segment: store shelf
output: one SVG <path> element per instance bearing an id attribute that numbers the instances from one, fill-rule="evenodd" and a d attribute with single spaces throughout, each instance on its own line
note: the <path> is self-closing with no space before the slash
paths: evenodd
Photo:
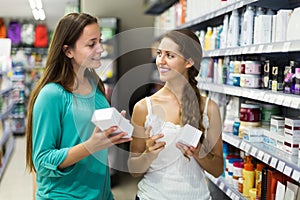
<path id="1" fill-rule="evenodd" d="M 235 136 L 231 133 L 223 133 L 222 136 L 223 141 L 224 141 L 242 150 L 274 168 L 286 175 L 290 177 L 296 181 L 300 183 L 300 159 L 298 159 L 298 156 L 292 156 L 289 154 L 276 148 L 266 144 L 262 143 L 249 143 L 244 141 L 237 136 Z"/>
<path id="2" fill-rule="evenodd" d="M 201 89 L 219 93 L 226 94 L 239 97 L 243 97 L 251 99 L 270 103 L 280 105 L 287 107 L 298 109 L 300 109 L 300 95 L 288 94 L 286 94 L 282 92 L 274 92 L 270 90 L 245 88 L 234 86 L 220 84 L 204 82 L 205 81 L 199 81 L 198 86 Z"/>
<path id="3" fill-rule="evenodd" d="M 203 57 L 216 57 L 221 56 L 242 55 L 256 54 L 271 53 L 278 53 L 291 52 L 300 51 L 300 40 L 295 40 L 293 41 L 289 41 L 272 43 L 260 44 L 252 45 L 241 47 L 235 47 L 222 49 L 218 49 L 214 50 L 204 51 Z"/>
<path id="4" fill-rule="evenodd" d="M 3 134 L 3 135 L 0 139 L 0 150 L 2 146 L 6 141 L 7 143 L 7 141 L 11 135 L 11 130 L 6 130 L 8 131 L 4 131 Z"/>
<path id="5" fill-rule="evenodd" d="M 145 14 L 154 15 L 158 15 L 162 13 L 176 3 L 180 1 L 178 0 L 156 0 L 152 2 L 151 2 L 149 6 L 146 8 L 145 13 Z"/>
<path id="6" fill-rule="evenodd" d="M 4 112 L 0 114 L 0 119 L 6 119 L 10 114 L 15 105 L 15 103 L 12 103 L 12 104 L 8 106 L 8 107 Z"/>
<path id="7" fill-rule="evenodd" d="M 258 0 L 240 0 L 242 1 L 235 2 L 233 3 L 216 10 L 214 10 L 210 12 L 200 16 L 199 17 L 184 24 L 178 27 L 179 28 L 189 28 L 197 25 L 204 22 L 221 16 L 232 11 L 233 10 L 241 8 L 246 5 L 260 1 Z"/>
<path id="8" fill-rule="evenodd" d="M 8 134 L 8 140 L 6 142 L 6 149 L 5 153 L 2 158 L 2 166 L 0 166 L 0 179 L 1 179 L 10 159 L 15 145 L 15 141 L 12 135 L 11 130 L 10 133 L 6 133 L 7 136 Z M 1 144 L 0 146 L 1 148 L 3 144 Z"/>
<path id="9" fill-rule="evenodd" d="M 205 173 L 206 175 L 209 180 L 211 181 L 222 191 L 229 197 L 234 200 L 247 200 L 247 198 L 242 195 L 239 191 L 232 187 L 232 185 L 228 184 L 225 179 L 224 177 L 220 177 L 216 178 L 210 174 L 206 172 Z"/>
<path id="10" fill-rule="evenodd" d="M 11 87 L 8 88 L 3 90 L 0 90 L 0 94 L 1 96 L 12 91 L 14 89 Z"/>

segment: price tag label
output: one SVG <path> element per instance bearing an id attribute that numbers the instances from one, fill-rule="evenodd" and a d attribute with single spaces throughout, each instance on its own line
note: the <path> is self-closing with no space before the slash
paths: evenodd
<path id="1" fill-rule="evenodd" d="M 250 52 L 248 53 L 255 53 L 256 51 L 255 52 L 256 48 L 257 47 L 253 46 L 250 48 Z"/>
<path id="2" fill-rule="evenodd" d="M 235 195 L 233 191 L 232 191 L 230 195 L 230 198 L 233 199 L 235 198 Z"/>
<path id="3" fill-rule="evenodd" d="M 284 100 L 284 96 L 281 95 L 277 96 L 277 97 L 275 101 L 276 104 L 281 105 L 282 105 Z"/>
<path id="4" fill-rule="evenodd" d="M 278 159 L 277 159 L 273 157 L 271 160 L 270 165 L 271 167 L 276 168 L 277 162 L 278 164 Z"/>
<path id="5" fill-rule="evenodd" d="M 231 197 L 232 191 L 229 189 L 227 189 L 226 194 L 228 197 Z"/>
<path id="6" fill-rule="evenodd" d="M 268 45 L 266 51 L 267 52 L 272 52 L 273 46 L 274 45 Z"/>
<path id="7" fill-rule="evenodd" d="M 292 180 L 293 179 L 297 181 L 299 181 L 300 177 L 300 172 L 296 170 L 293 170 L 292 176 Z"/>
<path id="8" fill-rule="evenodd" d="M 259 150 L 257 156 L 258 159 L 263 160 L 264 152 Z"/>
<path id="9" fill-rule="evenodd" d="M 240 145 L 240 140 L 236 138 L 232 138 L 232 142 L 231 140 L 232 143 L 231 144 L 236 147 L 239 148 L 240 148 L 239 143 Z"/>
<path id="10" fill-rule="evenodd" d="M 257 149 L 256 147 L 252 147 L 251 151 L 250 152 L 251 155 L 255 157 L 256 157 Z"/>
<path id="11" fill-rule="evenodd" d="M 291 44 L 291 42 L 285 42 L 283 45 L 282 52 L 288 52 Z"/>
<path id="12" fill-rule="evenodd" d="M 233 51 L 234 54 L 237 55 L 241 54 L 240 48 L 235 48 Z"/>
<path id="13" fill-rule="evenodd" d="M 291 105 L 292 101 L 293 98 L 290 96 L 285 96 L 284 100 L 282 105 L 288 107 Z"/>
<path id="14" fill-rule="evenodd" d="M 219 184 L 219 187 L 222 191 L 224 188 L 224 183 L 222 182 Z"/>
<path id="15" fill-rule="evenodd" d="M 246 90 L 248 89 L 243 89 L 242 94 L 243 97 L 248 97 L 248 93 L 250 93 Z"/>
<path id="16" fill-rule="evenodd" d="M 294 98 L 293 99 L 291 105 L 292 108 L 299 108 L 300 103 L 300 99 L 296 97 Z"/>
<path id="17" fill-rule="evenodd" d="M 267 164 L 269 164 L 270 156 L 270 155 L 265 153 L 263 157 L 263 161 Z"/>
<path id="18" fill-rule="evenodd" d="M 248 47 L 244 47 L 242 51 L 243 54 L 248 54 L 249 52 L 249 48 Z"/>
<path id="19" fill-rule="evenodd" d="M 246 144 L 243 140 L 240 145 L 240 149 L 244 151 L 245 151 L 245 146 Z"/>
<path id="20" fill-rule="evenodd" d="M 275 103 L 277 96 L 278 95 L 269 94 L 269 102 L 271 103 Z"/>
<path id="21" fill-rule="evenodd" d="M 245 152 L 248 153 L 249 153 L 251 146 L 250 144 L 245 144 Z"/>
<path id="22" fill-rule="evenodd" d="M 263 100 L 269 102 L 271 97 L 272 96 L 268 93 L 265 93 L 264 98 Z"/>
<path id="23" fill-rule="evenodd" d="M 292 168 L 288 166 L 285 166 L 283 173 L 288 176 L 290 176 L 292 172 Z"/>
<path id="24" fill-rule="evenodd" d="M 283 172 L 284 166 L 285 168 L 285 163 L 281 161 L 279 161 L 276 169 L 281 172 Z"/>
<path id="25" fill-rule="evenodd" d="M 258 53 L 262 53 L 263 51 L 264 45 L 259 45 L 257 51 Z"/>
<path id="26" fill-rule="evenodd" d="M 257 99 L 261 101 L 264 101 L 266 93 L 264 92 L 260 92 L 258 93 L 259 95 Z"/>

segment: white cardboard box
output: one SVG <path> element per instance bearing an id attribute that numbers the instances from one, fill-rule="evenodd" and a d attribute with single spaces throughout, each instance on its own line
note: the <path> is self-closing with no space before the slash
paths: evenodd
<path id="1" fill-rule="evenodd" d="M 129 135 L 123 136 L 127 138 L 128 138 L 132 136 L 132 133 L 134 128 L 133 127 L 128 120 L 124 117 L 122 115 L 116 108 L 112 107 L 108 108 L 100 109 L 94 111 L 91 121 L 98 127 L 102 130 L 105 130 L 111 127 L 112 126 L 118 126 L 118 128 L 114 133 L 116 134 L 121 132 L 125 132 Z"/>
<path id="2" fill-rule="evenodd" d="M 202 134 L 202 132 L 198 129 L 188 124 L 187 124 L 183 126 L 181 130 L 181 134 L 180 134 L 178 142 L 182 143 L 182 144 L 196 148 L 198 144 Z"/>

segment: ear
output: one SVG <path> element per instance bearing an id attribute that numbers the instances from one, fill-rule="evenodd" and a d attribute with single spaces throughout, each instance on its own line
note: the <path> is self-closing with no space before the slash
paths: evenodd
<path id="1" fill-rule="evenodd" d="M 72 52 L 71 51 L 69 47 L 67 46 L 69 45 L 63 45 L 62 49 L 66 56 L 71 59 L 72 58 L 73 58 Z"/>
<path id="2" fill-rule="evenodd" d="M 194 61 L 190 58 L 186 60 L 186 68 L 189 68 L 193 66 L 194 65 Z"/>

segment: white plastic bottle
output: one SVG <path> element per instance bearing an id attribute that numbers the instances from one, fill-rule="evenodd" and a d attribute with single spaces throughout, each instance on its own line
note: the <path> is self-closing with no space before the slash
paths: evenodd
<path id="1" fill-rule="evenodd" d="M 264 13 L 265 13 L 263 8 L 262 7 L 258 7 L 256 8 L 255 17 L 260 15 L 264 15 Z"/>
<path id="2" fill-rule="evenodd" d="M 216 45 L 217 41 L 216 43 L 218 31 L 217 27 L 213 27 L 213 32 L 210 39 L 210 50 L 212 50 L 216 49 Z"/>
<path id="3" fill-rule="evenodd" d="M 254 11 L 252 6 L 248 5 L 246 11 L 244 15 L 243 26 L 242 35 L 243 33 L 243 40 L 241 44 L 241 46 L 253 45 L 253 38 L 254 20 Z"/>
<path id="4" fill-rule="evenodd" d="M 200 30 L 199 37 L 200 42 L 202 47 L 202 50 L 204 50 L 205 40 L 205 31 L 204 30 Z"/>
<path id="5" fill-rule="evenodd" d="M 228 39 L 227 47 L 234 47 L 239 46 L 239 27 L 240 29 L 239 22 L 239 14 L 236 8 L 235 10 L 233 10 L 229 20 Z"/>
<path id="6" fill-rule="evenodd" d="M 229 19 L 228 15 L 225 15 L 224 17 L 223 24 L 223 28 L 220 38 L 221 42 L 220 40 L 220 49 L 226 48 L 227 46 L 227 42 L 228 26 L 228 17 Z"/>

